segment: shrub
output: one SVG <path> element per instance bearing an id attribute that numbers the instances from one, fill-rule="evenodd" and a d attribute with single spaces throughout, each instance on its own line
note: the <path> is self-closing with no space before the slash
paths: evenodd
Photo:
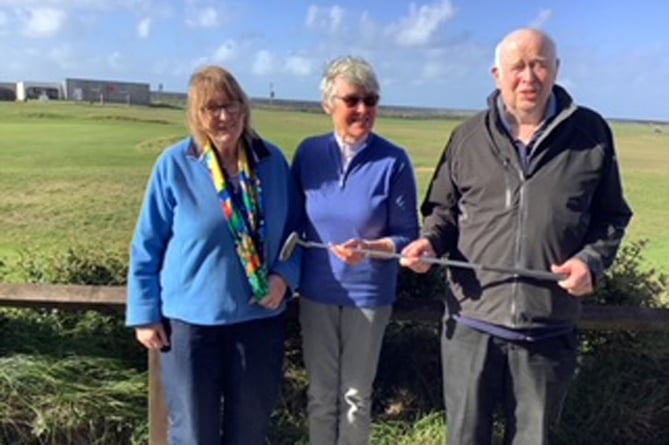
<path id="1" fill-rule="evenodd" d="M 128 267 L 127 253 L 116 250 L 105 250 L 97 246 L 75 246 L 67 248 L 64 252 L 59 251 L 41 252 L 36 256 L 34 252 L 26 251 L 19 252 L 18 258 L 12 266 L 12 272 L 20 282 L 33 283 L 64 284 L 95 285 L 125 285 Z"/>
<path id="2" fill-rule="evenodd" d="M 590 444 L 667 445 L 669 434 L 669 333 L 665 331 L 643 332 L 619 331 L 583 331 L 582 336 L 582 351 L 578 371 L 567 398 L 557 439 L 560 444 L 569 445 Z M 667 277 L 651 269 L 646 271 L 642 267 L 642 252 L 647 242 L 637 242 L 623 247 L 614 266 L 608 273 L 593 297 L 587 300 L 588 304 L 605 304 L 655 308 L 663 306 L 660 297 L 667 292 Z"/>

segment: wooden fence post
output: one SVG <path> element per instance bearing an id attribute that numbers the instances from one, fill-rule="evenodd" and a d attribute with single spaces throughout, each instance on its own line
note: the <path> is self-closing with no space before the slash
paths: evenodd
<path id="1" fill-rule="evenodd" d="M 156 350 L 149 350 L 148 355 L 148 371 L 149 377 L 148 400 L 149 422 L 149 445 L 168 445 L 167 435 L 168 429 L 168 415 L 163 393 L 161 378 L 160 361 L 160 352 Z"/>

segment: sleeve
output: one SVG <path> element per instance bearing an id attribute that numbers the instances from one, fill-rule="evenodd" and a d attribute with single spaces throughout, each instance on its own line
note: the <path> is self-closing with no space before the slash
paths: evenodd
<path id="1" fill-rule="evenodd" d="M 601 178 L 592 200 L 591 218 L 589 227 L 585 237 L 585 246 L 574 256 L 587 264 L 596 283 L 612 264 L 619 248 L 627 226 L 632 216 L 632 212 L 623 195 L 622 185 L 611 131 L 607 124 L 603 122 L 605 126 L 608 151 L 607 161 L 604 165 Z"/>
<path id="2" fill-rule="evenodd" d="M 286 197 L 288 209 L 280 246 L 283 246 L 288 238 L 291 234 L 300 230 L 302 218 L 302 201 L 298 189 L 291 171 L 283 155 L 281 155 L 281 162 L 282 174 L 286 179 Z M 290 258 L 282 260 L 279 253 L 270 269 L 270 273 L 280 275 L 286 282 L 293 292 L 296 290 L 300 280 L 301 264 L 301 249 L 296 248 Z"/>
<path id="3" fill-rule="evenodd" d="M 126 320 L 126 326 L 140 326 L 159 322 L 161 318 L 161 300 L 160 273 L 163 262 L 163 257 L 172 233 L 174 202 L 165 176 L 165 158 L 161 158 L 156 165 L 149 181 L 131 245 L 130 252 L 130 262 L 128 274 Z"/>
<path id="4" fill-rule="evenodd" d="M 398 160 L 390 188 L 389 204 L 390 206 L 388 218 L 388 236 L 393 242 L 396 252 L 400 251 L 410 242 L 417 238 L 419 232 L 416 183 L 414 171 L 409 157 L 403 149 Z"/>
<path id="5" fill-rule="evenodd" d="M 454 142 L 454 138 L 452 134 L 438 162 L 421 207 L 421 212 L 424 219 L 421 235 L 429 240 L 438 257 L 455 248 L 457 240 L 458 228 L 457 229 L 458 214 L 457 205 L 459 197 L 459 193 L 452 177 L 453 167 L 452 155 Z"/>

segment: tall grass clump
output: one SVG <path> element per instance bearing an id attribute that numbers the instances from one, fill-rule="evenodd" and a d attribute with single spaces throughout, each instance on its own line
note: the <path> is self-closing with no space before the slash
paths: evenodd
<path id="1" fill-rule="evenodd" d="M 29 445 L 56 444 L 82 445 L 123 444 L 140 443 L 144 432 L 141 426 L 145 420 L 145 400 L 146 380 L 144 376 L 127 368 L 118 360 L 84 356 L 69 356 L 51 360 L 41 356 L 16 354 L 8 357 L 0 357 L 0 392 L 4 395 L 0 401 L 0 443 Z"/>
<path id="2" fill-rule="evenodd" d="M 43 308 L 0 309 L 0 395 L 0 443 L 18 445 L 44 445 L 67 444 L 77 445 L 136 444 L 145 443 L 147 432 L 146 396 L 147 386 L 145 353 L 133 339 L 130 331 L 124 327 L 122 314 L 110 307 L 98 311 L 49 309 Z M 29 283 L 111 285 L 124 285 L 127 268 L 127 254 L 79 246 L 58 252 L 36 255 L 31 252 L 22 252 L 15 258 L 3 261 L 0 278 Z"/>

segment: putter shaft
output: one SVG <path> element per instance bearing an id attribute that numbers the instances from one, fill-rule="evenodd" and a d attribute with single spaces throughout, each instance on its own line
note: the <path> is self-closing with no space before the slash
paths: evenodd
<path id="1" fill-rule="evenodd" d="M 429 257 L 422 257 L 421 261 L 427 264 L 443 265 L 445 266 L 470 269 L 474 270 L 496 272 L 505 274 L 516 275 L 543 280 L 556 281 L 564 280 L 566 276 L 562 274 L 557 274 L 550 272 L 530 269 L 495 266 L 490 266 L 449 259 Z M 359 248 L 352 248 L 353 251 L 365 254 L 368 257 L 380 259 L 401 259 L 406 257 L 398 253 L 382 252 L 369 249 Z M 297 238 L 297 244 L 309 248 L 317 248 L 330 249 L 328 244 L 311 241 L 307 241 Z"/>

